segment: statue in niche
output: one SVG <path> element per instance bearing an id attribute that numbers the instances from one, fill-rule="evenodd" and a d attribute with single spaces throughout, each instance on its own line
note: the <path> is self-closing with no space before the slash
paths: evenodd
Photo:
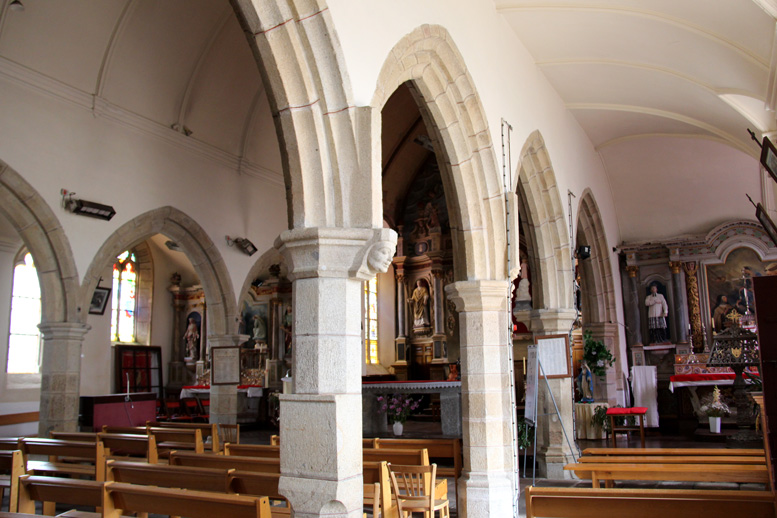
<path id="1" fill-rule="evenodd" d="M 648 308 L 648 325 L 650 336 L 650 343 L 659 344 L 667 342 L 667 327 L 666 318 L 668 314 L 668 305 L 663 295 L 658 292 L 658 287 L 655 283 L 650 286 L 650 293 L 645 300 L 645 304 Z"/>
<path id="2" fill-rule="evenodd" d="M 183 337 L 186 349 L 186 358 L 190 358 L 196 360 L 198 359 L 198 345 L 200 336 L 199 327 L 194 317 L 190 316 L 188 319 L 188 325 L 185 333 Z"/>
<path id="3" fill-rule="evenodd" d="M 531 295 L 529 291 L 530 282 L 529 282 L 528 278 L 522 278 L 519 283 L 515 295 L 515 302 L 514 311 L 532 310 L 532 306 Z"/>
<path id="4" fill-rule="evenodd" d="M 585 361 L 581 361 L 581 370 L 577 377 L 578 390 L 581 395 L 581 402 L 594 402 L 593 393 L 593 374 Z"/>
<path id="5" fill-rule="evenodd" d="M 267 330 L 265 322 L 263 318 L 259 315 L 255 315 L 253 318 L 254 321 L 252 337 L 254 341 L 259 342 L 266 341 L 267 337 Z"/>
<path id="6" fill-rule="evenodd" d="M 416 286 L 410 298 L 407 299 L 408 304 L 410 305 L 413 313 L 414 321 L 413 328 L 424 328 L 429 327 L 430 323 L 429 314 L 429 291 L 421 279 L 416 281 Z"/>

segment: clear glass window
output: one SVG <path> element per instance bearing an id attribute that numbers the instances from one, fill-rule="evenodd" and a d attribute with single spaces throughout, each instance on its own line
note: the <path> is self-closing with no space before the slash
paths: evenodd
<path id="1" fill-rule="evenodd" d="M 14 269 L 10 321 L 7 373 L 38 373 L 40 367 L 41 345 L 41 338 L 38 326 L 41 321 L 41 301 L 40 286 L 32 255 L 28 252 L 23 255 L 23 261 L 17 264 Z"/>

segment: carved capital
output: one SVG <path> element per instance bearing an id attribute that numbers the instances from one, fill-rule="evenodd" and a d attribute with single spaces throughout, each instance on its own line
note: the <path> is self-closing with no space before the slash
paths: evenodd
<path id="1" fill-rule="evenodd" d="M 626 266 L 626 271 L 629 277 L 632 278 L 636 278 L 639 271 L 639 267 L 638 266 L 628 265 L 630 266 Z"/>
<path id="2" fill-rule="evenodd" d="M 681 269 L 682 263 L 679 261 L 669 261 L 669 266 L 672 274 L 679 274 Z"/>
<path id="3" fill-rule="evenodd" d="M 698 263 L 694 262 L 685 262 L 683 263 L 682 264 L 683 268 L 687 276 L 693 276 L 697 273 L 698 269 Z"/>

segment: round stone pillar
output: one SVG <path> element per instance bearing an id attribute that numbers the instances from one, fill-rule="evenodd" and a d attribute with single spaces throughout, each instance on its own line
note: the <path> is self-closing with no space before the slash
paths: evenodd
<path id="1" fill-rule="evenodd" d="M 509 369 L 508 305 L 507 301 L 508 285 L 506 281 L 463 281 L 448 285 L 445 290 L 459 312 L 461 375 L 462 428 L 464 461 L 462 476 L 458 482 L 458 516 L 465 518 L 508 517 L 513 515 L 512 503 L 515 495 L 516 485 L 513 469 L 513 434 L 511 414 L 514 410 L 511 404 Z"/>
<path id="2" fill-rule="evenodd" d="M 38 435 L 41 437 L 48 437 L 50 431 L 78 431 L 80 384 L 81 350 L 83 338 L 91 327 L 83 323 L 43 323 L 39 325 L 43 340 L 43 352 L 41 368 L 41 385 Z"/>
<path id="3" fill-rule="evenodd" d="M 362 358 L 361 311 L 362 283 L 390 266 L 396 243 L 396 233 L 389 229 L 308 228 L 285 231 L 275 243 L 286 260 L 293 291 L 293 394 L 280 395 L 281 474 L 279 490 L 291 503 L 296 518 L 330 517 L 335 518 L 361 518 L 363 505 L 361 364 Z"/>

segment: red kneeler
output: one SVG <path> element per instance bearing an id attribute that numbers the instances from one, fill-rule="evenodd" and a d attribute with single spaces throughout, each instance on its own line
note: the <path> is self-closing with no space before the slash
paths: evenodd
<path id="1" fill-rule="evenodd" d="M 641 447 L 645 449 L 644 419 L 647 411 L 647 407 L 642 407 L 622 408 L 617 407 L 613 408 L 608 408 L 606 413 L 610 419 L 610 428 L 612 436 L 612 448 L 617 447 L 616 442 L 616 433 L 625 432 L 628 440 L 628 431 L 640 430 Z M 615 417 L 627 417 L 632 415 L 639 417 L 639 426 L 628 424 L 628 419 L 624 425 L 615 425 Z"/>

